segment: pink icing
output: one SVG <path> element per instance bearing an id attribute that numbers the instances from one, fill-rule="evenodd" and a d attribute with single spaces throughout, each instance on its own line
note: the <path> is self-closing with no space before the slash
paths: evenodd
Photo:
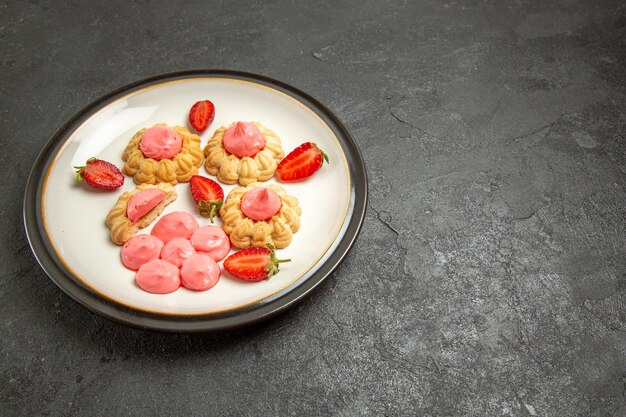
<path id="1" fill-rule="evenodd" d="M 184 238 L 176 238 L 169 241 L 162 249 L 160 254 L 160 258 L 180 268 L 184 261 L 196 253 L 196 251 L 188 239 Z"/>
<path id="2" fill-rule="evenodd" d="M 128 202 L 127 207 L 126 214 L 129 219 L 133 223 L 137 222 L 142 217 L 145 215 L 162 201 L 166 198 L 166 193 L 156 188 L 147 188 L 132 195 Z"/>
<path id="3" fill-rule="evenodd" d="M 181 282 L 179 269 L 170 263 L 160 259 L 156 259 L 142 265 L 136 273 L 136 284 L 142 289 L 148 292 L 159 294 L 171 293 L 180 287 Z"/>
<path id="4" fill-rule="evenodd" d="M 253 157 L 261 150 L 265 147 L 265 137 L 254 123 L 246 122 L 236 122 L 227 129 L 224 134 L 223 141 L 224 148 L 230 153 L 235 155 L 240 158 L 245 157 Z"/>
<path id="5" fill-rule="evenodd" d="M 143 264 L 158 258 L 163 246 L 163 242 L 159 239 L 151 235 L 141 234 L 134 237 L 124 244 L 121 250 L 121 258 L 123 265 L 129 269 L 137 271 Z"/>
<path id="6" fill-rule="evenodd" d="M 155 225 L 152 231 L 152 234 L 160 239 L 166 244 L 171 240 L 177 238 L 184 238 L 188 239 L 199 226 L 198 222 L 191 214 L 180 211 L 176 211 L 168 214 L 162 217 Z"/>
<path id="7" fill-rule="evenodd" d="M 194 231 L 190 239 L 191 243 L 196 250 L 204 254 L 208 255 L 214 260 L 219 262 L 228 254 L 231 248 L 229 237 L 226 234 L 219 226 L 205 226 Z"/>
<path id="8" fill-rule="evenodd" d="M 277 213 L 279 212 L 282 206 L 282 202 L 276 192 L 268 188 L 259 187 L 245 193 L 241 201 L 241 211 L 249 218 L 256 221 L 263 221 L 268 220 Z"/>
<path id="9" fill-rule="evenodd" d="M 216 262 L 209 256 L 204 254 L 196 254 L 184 261 L 181 270 L 181 280 L 184 287 L 191 290 L 202 291 L 207 290 L 216 285 L 220 278 L 221 274 L 220 268 Z"/>
<path id="10" fill-rule="evenodd" d="M 155 126 L 145 130 L 142 134 L 141 140 L 139 143 L 139 148 L 145 156 L 156 160 L 167 159 L 171 159 L 180 152 L 182 145 L 182 139 L 179 133 L 171 128 L 163 126 Z"/>

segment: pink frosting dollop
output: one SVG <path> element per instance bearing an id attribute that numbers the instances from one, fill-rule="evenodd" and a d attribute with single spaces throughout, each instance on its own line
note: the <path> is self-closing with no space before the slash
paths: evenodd
<path id="1" fill-rule="evenodd" d="M 196 254 L 196 251 L 189 240 L 185 238 L 174 238 L 162 247 L 160 254 L 160 258 L 180 268 L 185 260 Z"/>
<path id="2" fill-rule="evenodd" d="M 219 262 L 226 257 L 231 248 L 229 237 L 220 227 L 208 225 L 200 228 L 193 232 L 190 238 L 190 242 L 197 251 L 209 255 L 214 260 Z"/>
<path id="3" fill-rule="evenodd" d="M 137 222 L 142 217 L 164 200 L 166 196 L 166 193 L 157 188 L 147 188 L 136 193 L 131 196 L 127 204 L 126 214 L 129 220 L 133 223 Z"/>
<path id="4" fill-rule="evenodd" d="M 282 203 L 278 194 L 269 188 L 259 187 L 245 193 L 241 200 L 241 211 L 249 218 L 256 221 L 263 221 L 268 220 L 281 210 Z"/>
<path id="5" fill-rule="evenodd" d="M 155 225 L 151 233 L 160 239 L 166 244 L 171 240 L 177 238 L 189 238 L 195 230 L 199 228 L 199 225 L 196 219 L 190 214 L 186 212 L 178 211 L 167 214 L 162 217 Z"/>
<path id="6" fill-rule="evenodd" d="M 143 264 L 158 258 L 164 245 L 161 240 L 154 236 L 145 234 L 136 235 L 123 245 L 121 252 L 121 261 L 126 268 L 137 271 Z"/>
<path id="7" fill-rule="evenodd" d="M 180 152 L 182 145 L 182 139 L 179 133 L 170 127 L 160 126 L 155 126 L 145 130 L 142 134 L 141 140 L 139 143 L 139 147 L 144 156 L 157 160 L 166 159 L 171 159 Z"/>
<path id="8" fill-rule="evenodd" d="M 220 278 L 221 274 L 220 266 L 209 256 L 205 254 L 196 254 L 184 261 L 180 272 L 182 284 L 187 289 L 198 291 L 204 291 L 209 289 L 216 285 Z"/>
<path id="9" fill-rule="evenodd" d="M 226 151 L 239 157 L 254 157 L 258 152 L 264 148 L 266 142 L 265 137 L 254 123 L 248 122 L 243 122 L 239 121 L 232 125 L 225 131 L 223 139 L 223 144 Z"/>
<path id="10" fill-rule="evenodd" d="M 179 268 L 170 263 L 160 259 L 156 259 L 142 265 L 136 273 L 136 284 L 142 289 L 148 292 L 159 294 L 171 293 L 179 288 L 181 282 Z"/>

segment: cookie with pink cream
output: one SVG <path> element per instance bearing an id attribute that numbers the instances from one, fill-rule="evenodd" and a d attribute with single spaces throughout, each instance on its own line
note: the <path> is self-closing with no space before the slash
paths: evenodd
<path id="1" fill-rule="evenodd" d="M 198 174 L 198 169 L 202 164 L 204 159 L 199 136 L 190 132 L 187 128 L 180 126 L 171 127 L 165 124 L 158 124 L 152 127 L 141 129 L 132 138 L 123 153 L 122 158 L 125 164 L 122 170 L 125 174 L 133 177 L 135 184 L 155 184 L 165 182 L 174 185 L 180 182 L 188 182 L 192 176 Z"/>
<path id="2" fill-rule="evenodd" d="M 280 186 L 272 184 L 266 186 L 257 182 L 245 187 L 237 187 L 229 193 L 220 211 L 220 215 L 224 223 L 223 230 L 228 235 L 233 246 L 242 249 L 258 246 L 265 247 L 269 244 L 279 249 L 287 247 L 291 243 L 293 234 L 299 230 L 302 210 L 296 197 L 290 195 Z"/>
<path id="3" fill-rule="evenodd" d="M 160 183 L 156 185 L 146 184 L 138 185 L 133 191 L 122 193 L 105 218 L 105 223 L 110 229 L 111 240 L 117 245 L 122 245 L 129 241 L 139 230 L 148 226 L 160 215 L 167 205 L 176 200 L 177 194 L 173 186 L 167 183 Z"/>
<path id="4" fill-rule="evenodd" d="M 284 156 L 284 151 L 279 137 L 274 132 L 257 122 L 250 122 L 238 121 L 227 127 L 223 126 L 216 130 L 204 149 L 205 163 L 206 170 L 212 175 L 216 175 L 221 182 L 228 184 L 238 183 L 243 186 L 259 181 L 266 181 L 273 176 L 278 164 Z"/>

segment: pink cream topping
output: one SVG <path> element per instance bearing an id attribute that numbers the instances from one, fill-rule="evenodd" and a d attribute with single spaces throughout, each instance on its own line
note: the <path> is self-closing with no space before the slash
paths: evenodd
<path id="1" fill-rule="evenodd" d="M 247 157 L 253 157 L 265 147 L 266 139 L 255 124 L 250 122 L 236 122 L 227 129 L 224 134 L 223 141 L 224 148 L 230 153 L 235 155 L 240 158 Z"/>
<path id="2" fill-rule="evenodd" d="M 129 269 L 137 271 L 143 264 L 158 258 L 163 246 L 163 242 L 159 239 L 151 235 L 143 234 L 139 235 L 136 235 L 123 245 L 121 252 L 121 258 L 123 265 Z"/>
<path id="3" fill-rule="evenodd" d="M 197 254 L 192 256 L 184 261 L 180 273 L 183 286 L 188 289 L 198 291 L 202 291 L 207 290 L 216 285 L 220 278 L 221 274 L 220 268 L 216 262 L 208 255 L 204 254 Z"/>
<path id="4" fill-rule="evenodd" d="M 241 211 L 249 218 L 256 221 L 263 221 L 268 220 L 281 210 L 282 203 L 278 194 L 269 188 L 259 187 L 245 193 L 241 200 Z"/>
<path id="5" fill-rule="evenodd" d="M 160 258 L 180 268 L 185 260 L 196 254 L 196 251 L 189 240 L 185 238 L 176 238 L 169 241 L 162 249 L 160 253 Z"/>
<path id="6" fill-rule="evenodd" d="M 160 259 L 156 259 L 142 265 L 139 269 L 136 275 L 136 284 L 142 289 L 148 292 L 159 294 L 171 293 L 179 288 L 181 283 L 180 276 L 180 272 L 178 268 L 170 263 Z"/>
<path id="7" fill-rule="evenodd" d="M 163 126 L 155 126 L 145 130 L 142 134 L 141 140 L 139 143 L 139 147 L 144 156 L 157 160 L 166 159 L 171 159 L 180 152 L 182 145 L 182 139 L 179 133 L 171 128 Z"/>
<path id="8" fill-rule="evenodd" d="M 137 222 L 142 217 L 164 200 L 166 196 L 166 193 L 157 188 L 147 188 L 136 193 L 131 196 L 127 204 L 126 214 L 129 220 L 133 223 Z"/>
<path id="9" fill-rule="evenodd" d="M 209 226 L 211 225 L 198 228 L 191 236 L 190 241 L 196 251 L 208 255 L 214 260 L 218 262 L 225 258 L 231 248 L 231 246 L 229 238 L 223 230 L 223 229 L 217 226 Z"/>
<path id="10" fill-rule="evenodd" d="M 198 222 L 191 214 L 180 211 L 176 211 L 168 214 L 164 216 L 157 222 L 152 230 L 152 235 L 157 237 L 166 244 L 171 240 L 177 238 L 184 238 L 188 239 L 199 226 Z"/>

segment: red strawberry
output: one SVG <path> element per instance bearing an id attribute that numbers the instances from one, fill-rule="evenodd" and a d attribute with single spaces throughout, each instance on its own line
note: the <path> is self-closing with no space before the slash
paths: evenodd
<path id="1" fill-rule="evenodd" d="M 78 181 L 84 181 L 89 185 L 96 188 L 106 189 L 111 190 L 119 188 L 123 185 L 125 177 L 116 166 L 106 161 L 93 158 L 91 158 L 86 161 L 86 166 L 75 166 L 77 174 L 76 177 Z"/>
<path id="2" fill-rule="evenodd" d="M 328 157 L 315 143 L 307 142 L 301 145 L 286 156 L 278 165 L 276 172 L 278 178 L 282 181 L 298 181 L 309 177 L 321 167 L 324 161 L 328 162 Z"/>
<path id="3" fill-rule="evenodd" d="M 247 282 L 258 282 L 267 279 L 275 274 L 279 271 L 279 264 L 292 261 L 290 259 L 284 260 L 278 260 L 276 258 L 273 246 L 269 245 L 266 247 L 255 247 L 239 251 L 227 257 L 223 264 L 225 269 L 234 277 Z"/>
<path id="4" fill-rule="evenodd" d="M 193 197 L 201 215 L 205 217 L 209 217 L 213 224 L 213 217 L 219 214 L 219 211 L 223 203 L 224 195 L 224 191 L 218 183 L 211 179 L 197 175 L 193 175 L 190 180 L 190 186 Z"/>
<path id="5" fill-rule="evenodd" d="M 213 103 L 207 99 L 203 101 L 198 101 L 191 107 L 189 115 L 189 121 L 191 125 L 196 131 L 201 132 L 207 129 L 208 125 L 214 120 L 215 114 L 215 107 Z"/>

